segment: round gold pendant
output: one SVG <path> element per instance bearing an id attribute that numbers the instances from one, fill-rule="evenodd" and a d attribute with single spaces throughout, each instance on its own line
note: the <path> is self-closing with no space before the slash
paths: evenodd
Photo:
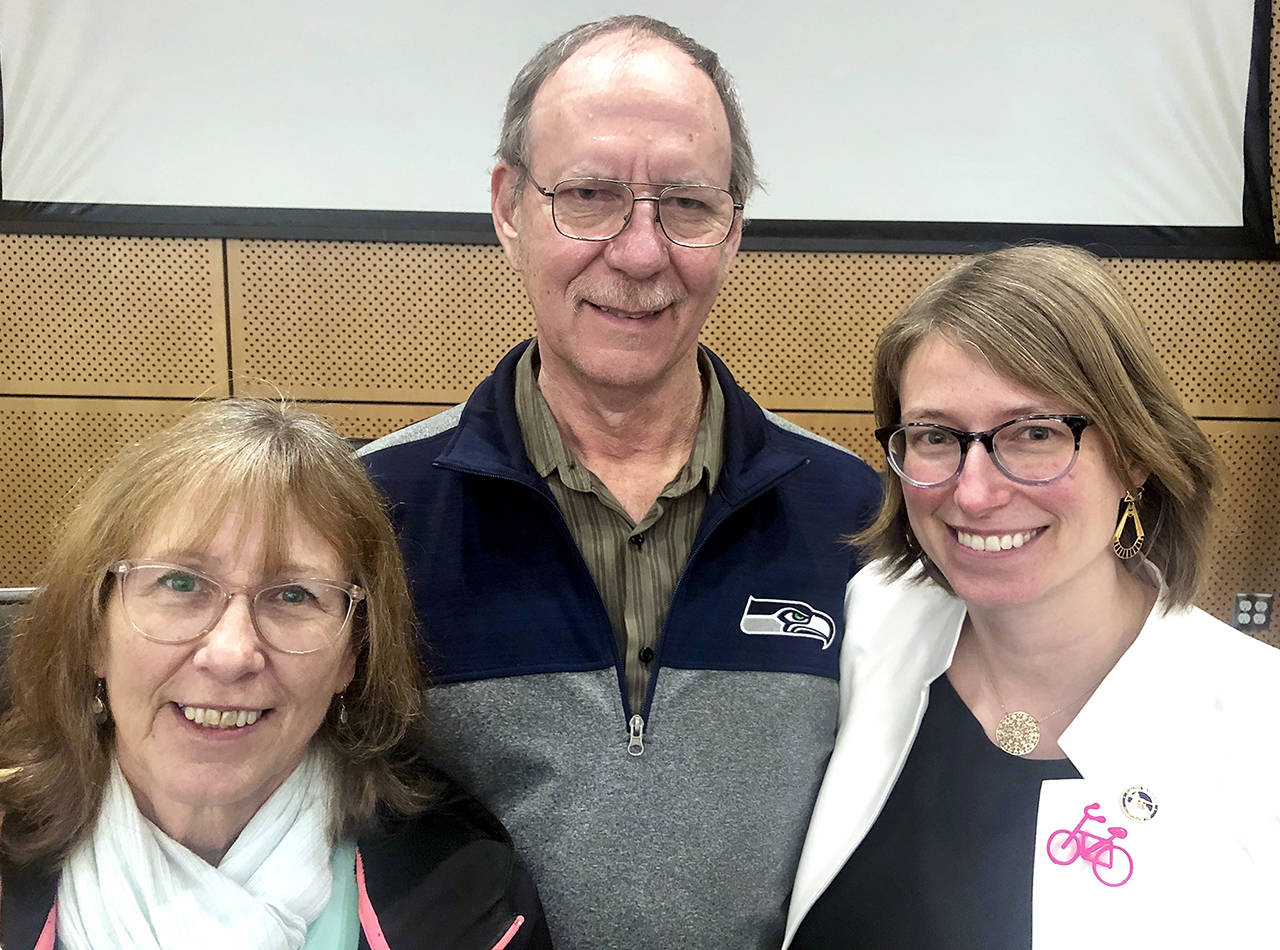
<path id="1" fill-rule="evenodd" d="M 1023 756 L 1035 751 L 1040 739 L 1040 731 L 1038 721 L 1027 712 L 1016 710 L 1006 714 L 997 725 L 995 732 L 995 743 L 1004 751 L 1012 755 Z"/>

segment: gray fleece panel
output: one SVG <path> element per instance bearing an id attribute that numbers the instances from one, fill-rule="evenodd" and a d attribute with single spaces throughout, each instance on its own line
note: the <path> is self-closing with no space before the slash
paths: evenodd
<path id="1" fill-rule="evenodd" d="M 363 446 L 357 452 L 357 456 L 363 456 L 390 446 L 423 440 L 456 426 L 466 404 L 462 403 L 422 420 L 394 431 Z"/>
<path id="2" fill-rule="evenodd" d="M 846 447 L 810 431 L 768 410 L 762 410 L 767 421 L 779 428 L 835 449 L 847 455 L 858 458 L 856 454 Z"/>
<path id="3" fill-rule="evenodd" d="M 610 670 L 534 675 L 443 685 L 430 690 L 434 727 L 431 755 L 504 821 L 538 884 L 557 950 L 708 950 L 712 948 L 776 948 L 781 942 L 788 896 L 812 805 L 833 743 L 839 713 L 836 681 L 806 674 L 661 669 L 640 757 L 629 755 L 617 676 Z"/>

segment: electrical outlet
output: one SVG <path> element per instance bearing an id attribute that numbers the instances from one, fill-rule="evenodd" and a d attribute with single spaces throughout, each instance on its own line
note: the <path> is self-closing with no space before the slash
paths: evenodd
<path id="1" fill-rule="evenodd" d="M 1270 630 L 1274 593 L 1236 593 L 1232 624 L 1236 628 L 1250 633 Z"/>

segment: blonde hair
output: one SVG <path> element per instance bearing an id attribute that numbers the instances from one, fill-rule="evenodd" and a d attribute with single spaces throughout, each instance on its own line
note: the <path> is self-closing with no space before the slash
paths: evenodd
<path id="1" fill-rule="evenodd" d="M 1219 480 L 1217 455 L 1183 404 L 1156 355 L 1137 312 L 1098 259 L 1081 249 L 1052 245 L 1032 245 L 1004 249 L 968 259 L 930 286 L 881 332 L 874 355 L 873 394 L 877 428 L 900 422 L 899 386 L 905 364 L 920 343 L 936 334 L 976 348 L 997 372 L 1020 385 L 1060 398 L 1092 419 L 1122 484 L 1129 485 L 1133 468 L 1149 472 L 1137 507 L 1147 535 L 1143 555 L 1160 569 L 1167 586 L 1166 608 L 1191 603 L 1204 572 L 1214 488 Z M 946 580 L 911 539 L 900 479 L 889 477 L 879 516 L 854 540 L 867 546 L 867 556 L 887 558 L 892 576 L 901 576 L 919 559 L 929 577 L 949 590 Z"/>
<path id="2" fill-rule="evenodd" d="M 92 827 L 109 770 L 114 733 L 110 722 L 98 727 L 90 710 L 96 680 L 91 666 L 102 636 L 105 605 L 114 583 L 108 569 L 132 550 L 180 500 L 199 499 L 196 534 L 211 538 L 232 508 L 261 525 L 268 542 L 265 570 L 284 562 L 290 523 L 300 515 L 335 549 L 368 597 L 357 606 L 349 634 L 356 672 L 345 693 L 346 723 L 340 725 L 331 709 L 313 740 L 329 751 L 337 769 L 336 833 L 350 834 L 371 819 L 379 805 L 407 815 L 423 808 L 431 792 L 413 762 L 422 741 L 423 695 L 410 600 L 396 539 L 380 498 L 346 441 L 323 419 L 287 403 L 253 399 L 227 399 L 201 405 L 171 427 L 123 450 L 88 488 L 41 573 L 39 590 L 15 625 L 6 672 L 13 704 L 0 721 L 0 768 L 21 768 L 0 785 L 0 809 L 5 815 L 0 842 L 11 860 L 59 859 Z"/>

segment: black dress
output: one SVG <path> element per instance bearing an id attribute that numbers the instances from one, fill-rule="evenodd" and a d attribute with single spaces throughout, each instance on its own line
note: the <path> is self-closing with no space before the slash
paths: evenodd
<path id="1" fill-rule="evenodd" d="M 1004 950 L 1031 946 L 1031 886 L 1040 785 L 1044 780 L 1080 777 L 1070 760 L 1035 760 L 1011 756 L 992 744 L 944 675 L 931 684 L 928 708 L 900 777 L 868 834 L 803 920 L 791 945 L 792 950 L 826 950 L 830 948 L 900 948 L 914 950 Z"/>

